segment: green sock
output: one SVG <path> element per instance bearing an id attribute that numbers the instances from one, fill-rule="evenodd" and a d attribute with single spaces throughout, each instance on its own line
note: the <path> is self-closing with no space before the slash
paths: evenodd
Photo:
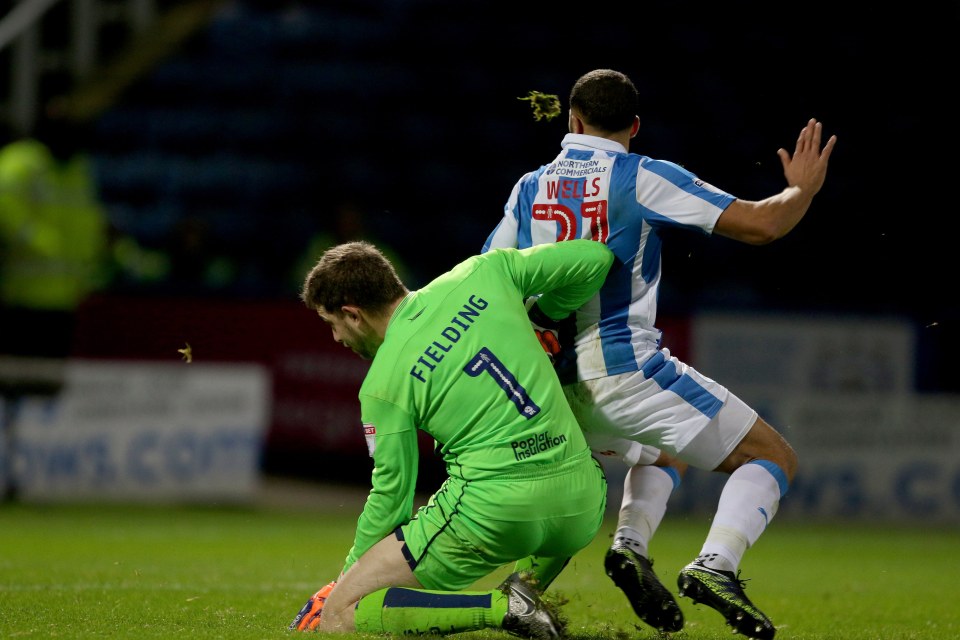
<path id="1" fill-rule="evenodd" d="M 490 627 L 500 627 L 507 612 L 508 598 L 498 588 L 490 591 L 450 592 L 402 588 L 386 588 L 362 597 L 355 608 L 355 630 L 362 633 L 418 634 L 438 634 L 443 635 L 478 630 Z"/>
<path id="2" fill-rule="evenodd" d="M 534 586 L 539 592 L 543 593 L 567 565 L 571 558 L 569 557 L 547 557 L 529 556 L 517 561 L 514 567 L 514 573 L 530 573 L 535 580 Z"/>

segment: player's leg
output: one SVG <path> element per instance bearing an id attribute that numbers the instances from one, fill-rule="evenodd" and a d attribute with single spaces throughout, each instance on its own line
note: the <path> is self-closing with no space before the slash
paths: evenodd
<path id="1" fill-rule="evenodd" d="M 403 542 L 396 534 L 390 534 L 375 545 L 341 576 L 331 593 L 327 596 L 318 630 L 330 632 L 352 632 L 356 630 L 354 618 L 355 606 L 364 597 L 390 587 L 400 587 L 423 588 L 402 556 Z"/>
<path id="2" fill-rule="evenodd" d="M 718 568 L 736 572 L 745 551 L 756 542 L 777 512 L 780 499 L 786 494 L 797 468 L 797 456 L 785 439 L 759 416 L 747 435 L 716 470 L 731 474 L 725 484 L 704 550 L 708 556 L 714 555 L 721 559 Z"/>
<path id="3" fill-rule="evenodd" d="M 614 536 L 614 545 L 626 546 L 639 555 L 647 556 L 650 541 L 657 530 L 665 514 L 668 500 L 674 489 L 678 487 L 687 469 L 687 464 L 663 451 L 647 446 L 642 446 L 645 454 L 656 458 L 651 462 L 642 460 L 628 469 L 624 479 L 623 494 L 618 517 L 618 524 Z"/>
<path id="4" fill-rule="evenodd" d="M 604 564 L 607 574 L 624 593 L 638 617 L 649 625 L 661 631 L 678 632 L 684 625 L 683 615 L 673 596 L 660 581 L 653 568 L 653 561 L 648 552 L 648 546 L 665 513 L 668 498 L 685 473 L 687 465 L 663 452 L 644 446 L 645 451 L 659 455 L 653 463 L 638 463 L 628 469 L 624 481 L 623 495 L 613 542 L 606 554 Z"/>
<path id="5" fill-rule="evenodd" d="M 658 612 L 663 610 L 661 599 L 668 601 L 672 609 L 682 618 L 673 598 L 659 582 L 652 570 L 652 563 L 647 557 L 647 548 L 665 513 L 667 500 L 687 469 L 687 464 L 655 448 L 626 440 L 593 433 L 584 433 L 594 453 L 637 462 L 627 471 L 614 541 L 606 556 L 607 574 L 623 589 L 635 592 L 634 596 L 627 595 L 634 609 L 648 607 Z M 543 594 L 567 564 L 570 557 L 546 557 L 530 556 L 517 561 L 513 573 L 530 575 L 534 586 Z M 634 576 L 646 576 L 644 583 L 650 584 L 651 578 L 657 584 L 653 591 L 658 594 L 658 601 L 643 605 L 651 596 L 635 593 L 643 588 L 640 577 L 618 578 L 611 573 L 611 566 L 617 565 L 615 571 L 619 574 L 627 569 L 624 563 L 630 563 Z M 638 615 L 650 624 L 659 628 L 638 611 Z M 620 583 L 634 583 L 630 588 Z"/>
<path id="6" fill-rule="evenodd" d="M 646 378 L 642 372 L 633 372 L 564 386 L 568 402 L 580 422 L 589 445 L 596 454 L 622 459 L 628 466 L 614 539 L 606 554 L 604 562 L 606 573 L 624 593 L 637 616 L 646 623 L 660 631 L 678 632 L 684 625 L 683 615 L 673 596 L 660 581 L 656 574 L 648 551 L 650 542 L 665 515 L 668 499 L 686 472 L 687 464 L 664 451 L 638 441 L 650 415 L 658 412 L 647 405 L 663 392 L 655 382 Z M 680 399 L 670 398 L 669 403 L 678 403 Z"/>
<path id="7" fill-rule="evenodd" d="M 664 395 L 654 381 L 646 379 L 642 372 L 631 372 L 618 375 L 566 385 L 564 389 L 569 404 L 580 424 L 591 450 L 598 455 L 622 460 L 629 468 L 624 480 L 623 493 L 614 540 L 614 546 L 628 546 L 637 553 L 646 557 L 650 542 L 665 514 L 668 499 L 686 473 L 687 464 L 664 450 L 641 442 L 648 442 L 659 434 L 650 434 L 648 440 L 642 440 L 651 415 L 663 411 L 664 407 L 650 407 L 651 395 Z"/>
<path id="8" fill-rule="evenodd" d="M 554 620 L 543 611 L 537 594 L 522 582 L 508 581 L 492 591 L 449 591 L 424 589 L 408 564 L 409 554 L 399 530 L 375 545 L 343 575 L 327 598 L 317 630 L 330 633 L 348 633 L 352 632 L 399 635 L 442 635 L 491 628 L 500 628 L 524 637 L 546 640 L 557 637 L 559 632 Z"/>
<path id="9" fill-rule="evenodd" d="M 708 465 L 712 455 L 717 461 L 714 470 L 731 474 L 724 486 L 710 530 L 696 559 L 681 570 L 678 580 L 680 594 L 718 610 L 735 630 L 753 638 L 772 638 L 776 630 L 769 618 L 752 603 L 743 591 L 743 583 L 737 579 L 739 565 L 746 550 L 756 542 L 776 513 L 781 499 L 786 493 L 797 466 L 797 456 L 783 437 L 737 397 L 731 393 L 712 426 L 695 437 L 681 453 L 702 465 Z"/>
<path id="10" fill-rule="evenodd" d="M 520 576 L 526 576 L 528 583 L 540 593 L 544 593 L 569 563 L 572 558 L 568 556 L 554 557 L 543 557 L 531 555 L 517 561 L 513 568 L 513 575 Z"/>
<path id="11" fill-rule="evenodd" d="M 728 473 L 732 473 L 747 463 L 759 460 L 768 460 L 776 464 L 782 471 L 788 482 L 792 482 L 795 475 L 798 463 L 797 455 L 790 445 L 780 433 L 764 420 L 758 416 L 745 436 L 715 470 Z"/>
<path id="12" fill-rule="evenodd" d="M 621 437 L 655 445 L 691 466 L 730 473 L 708 540 L 707 552 L 715 557 L 723 570 L 736 570 L 744 551 L 754 542 L 772 517 L 795 472 L 797 459 L 790 445 L 749 406 L 723 386 L 680 361 L 663 348 L 660 353 L 649 360 L 640 372 L 582 383 L 588 390 L 585 415 L 575 410 L 582 427 L 617 434 Z M 579 398 L 567 396 L 572 407 Z"/>
<path id="13" fill-rule="evenodd" d="M 570 490 L 578 494 L 581 489 L 577 487 L 569 487 L 565 492 L 560 485 L 545 494 L 551 496 L 548 502 L 540 505 L 543 509 L 545 527 L 542 536 L 548 543 L 550 539 L 566 541 L 560 546 L 555 542 L 551 544 L 539 544 L 540 550 L 549 552 L 524 556 L 515 562 L 511 578 L 523 577 L 528 584 L 542 594 L 569 563 L 573 554 L 591 541 L 602 523 L 605 514 L 607 486 L 605 476 L 599 461 L 588 455 L 585 459 L 593 469 L 586 476 L 587 485 L 594 483 L 591 493 L 595 502 L 594 520 L 579 517 L 569 522 L 565 517 L 558 518 L 552 514 L 563 511 L 556 506 L 564 500 Z M 538 509 L 537 501 L 531 501 L 528 505 L 527 509 Z M 560 501 L 555 505 L 548 504 L 550 501 Z"/>
<path id="14" fill-rule="evenodd" d="M 605 479 L 599 466 L 586 451 L 572 459 L 538 468 L 536 477 L 500 477 L 495 481 L 473 481 L 469 483 L 451 477 L 414 518 L 371 548 L 347 571 L 329 596 L 331 619 L 324 612 L 318 630 L 404 635 L 447 634 L 498 627 L 515 635 L 543 640 L 559 636 L 561 625 L 543 605 L 536 591 L 515 575 L 490 591 L 461 591 L 511 561 L 530 554 L 568 558 L 591 542 L 601 524 L 605 506 Z"/>
<path id="15" fill-rule="evenodd" d="M 701 553 L 711 567 L 728 571 L 736 571 L 746 550 L 755 543 L 777 512 L 780 500 L 786 493 L 797 468 L 797 455 L 780 434 L 735 396 L 731 394 L 723 411 L 716 420 L 718 428 L 706 430 L 687 447 L 684 454 L 709 448 L 724 447 L 719 441 L 724 430 L 731 431 L 726 425 L 735 414 L 751 420 L 747 433 L 718 464 L 714 470 L 731 474 L 724 486 L 713 522 Z"/>

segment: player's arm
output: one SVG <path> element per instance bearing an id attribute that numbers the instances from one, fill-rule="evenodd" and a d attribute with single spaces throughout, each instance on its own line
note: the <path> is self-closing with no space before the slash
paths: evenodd
<path id="1" fill-rule="evenodd" d="M 787 186 L 782 192 L 759 201 L 735 200 L 721 214 L 714 228 L 716 234 L 753 245 L 763 245 L 782 237 L 791 231 L 805 215 L 814 197 L 824 183 L 829 159 L 836 142 L 836 136 L 831 136 L 821 150 L 822 124 L 811 118 L 800 133 L 793 155 L 781 147 L 777 152 L 783 166 Z"/>
<path id="2" fill-rule="evenodd" d="M 514 259 L 514 279 L 524 297 L 541 294 L 535 304 L 541 313 L 553 320 L 561 320 L 591 299 L 600 289 L 614 260 L 614 255 L 603 243 L 582 239 L 578 239 L 552 244 L 544 244 L 517 251 L 511 255 Z"/>
<path id="3" fill-rule="evenodd" d="M 358 521 L 353 545 L 348 554 L 342 571 L 346 572 L 353 563 L 375 544 L 388 535 L 398 526 L 408 521 L 412 516 L 419 457 L 417 431 L 411 424 L 397 425 L 396 420 L 410 422 L 409 416 L 386 402 L 363 402 L 363 422 L 378 430 L 373 437 L 372 453 L 374 468 L 371 479 L 372 487 Z M 380 405 L 371 410 L 370 405 Z"/>

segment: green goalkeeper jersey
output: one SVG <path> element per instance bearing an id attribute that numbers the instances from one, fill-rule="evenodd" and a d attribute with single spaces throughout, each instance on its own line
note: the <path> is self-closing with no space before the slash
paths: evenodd
<path id="1" fill-rule="evenodd" d="M 360 388 L 361 417 L 374 467 L 371 490 L 358 522 L 355 540 L 343 571 L 373 545 L 411 517 L 418 469 L 418 428 L 433 437 L 449 476 L 483 486 L 475 481 L 536 476 L 538 467 L 556 469 L 556 464 L 589 451 L 583 436 L 567 403 L 552 364 L 531 327 L 523 300 L 538 293 L 540 310 L 552 318 L 561 319 L 593 297 L 600 288 L 614 257 L 604 244 L 582 239 L 522 249 L 501 249 L 472 257 L 417 291 L 410 292 L 394 312 L 382 343 Z M 536 505 L 497 505 L 499 513 L 515 519 L 536 519 Z"/>

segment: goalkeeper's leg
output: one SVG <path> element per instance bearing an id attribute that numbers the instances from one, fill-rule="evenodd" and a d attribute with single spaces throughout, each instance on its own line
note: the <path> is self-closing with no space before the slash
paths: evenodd
<path id="1" fill-rule="evenodd" d="M 351 632 L 400 635 L 449 634 L 492 628 L 499 628 L 519 636 L 543 640 L 557 638 L 562 624 L 541 603 L 535 591 L 526 589 L 520 581 L 509 578 L 499 588 L 486 591 L 445 591 L 424 589 L 411 570 L 403 553 L 404 541 L 396 535 L 389 535 L 374 546 L 344 574 L 327 598 L 316 630 L 323 632 Z"/>
<path id="2" fill-rule="evenodd" d="M 545 568 L 543 578 L 552 580 L 568 559 L 590 544 L 601 525 L 606 503 L 606 481 L 600 464 L 585 452 L 555 465 L 556 472 L 526 477 L 524 482 L 472 482 L 467 492 L 465 480 L 450 476 L 414 518 L 371 547 L 345 571 L 325 602 L 318 632 L 388 633 L 395 635 L 448 634 L 497 627 L 515 635 L 542 640 L 557 637 L 562 631 L 560 622 L 540 600 L 538 592 L 519 577 L 511 576 L 499 588 L 480 592 L 461 591 L 510 562 L 545 551 L 562 558 Z M 509 517 L 492 520 L 479 517 L 463 494 L 484 496 L 481 504 L 497 504 Z M 471 526 L 483 521 L 484 527 Z"/>
<path id="3" fill-rule="evenodd" d="M 355 610 L 355 629 L 359 633 L 402 635 L 445 635 L 491 628 L 498 628 L 517 636 L 534 640 L 554 640 L 560 636 L 563 625 L 540 600 L 538 594 L 519 578 L 511 576 L 495 590 L 452 592 L 394 587 L 372 593 L 360 599 Z"/>
<path id="4" fill-rule="evenodd" d="M 532 587 L 542 594 L 569 563 L 571 557 L 555 557 L 529 556 L 515 562 L 513 575 L 524 577 Z"/>

